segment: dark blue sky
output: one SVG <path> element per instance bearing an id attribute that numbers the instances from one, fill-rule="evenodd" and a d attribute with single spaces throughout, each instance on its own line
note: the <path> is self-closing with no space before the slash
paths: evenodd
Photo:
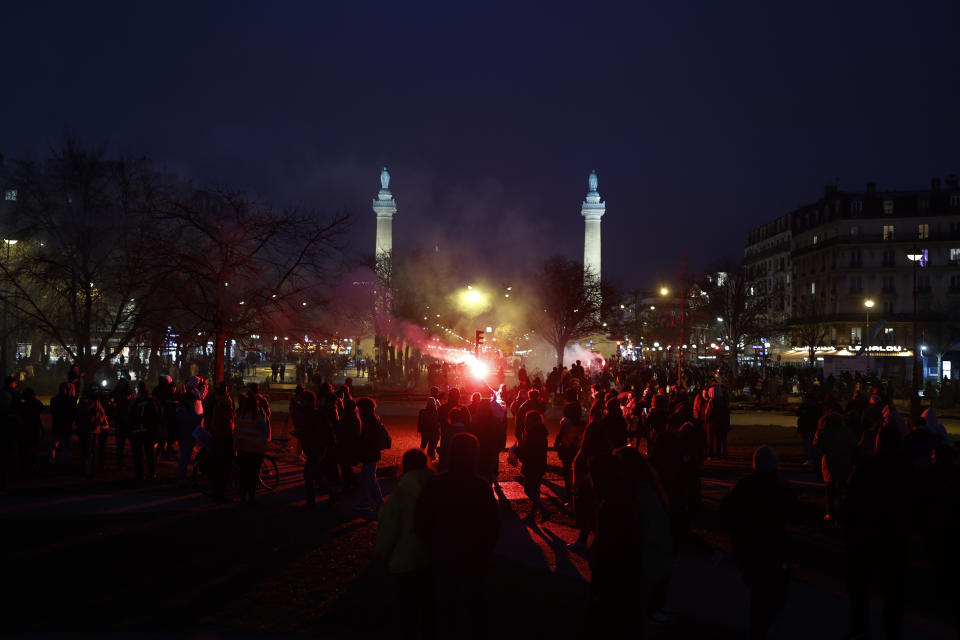
<path id="1" fill-rule="evenodd" d="M 472 3 L 349 2 L 93 3 L 24 1 L 4 5 L 1 45 L 0 150 L 8 157 L 42 154 L 68 130 L 90 143 L 106 142 L 119 153 L 147 155 L 198 183 L 244 187 L 278 203 L 294 202 L 322 210 L 347 209 L 356 214 L 355 247 L 372 253 L 374 223 L 370 206 L 382 164 L 390 168 L 399 206 L 394 239 L 400 250 L 436 239 L 476 268 L 507 272 L 552 253 L 582 256 L 582 219 L 579 212 L 589 170 L 597 169 L 608 210 L 604 222 L 604 272 L 628 286 L 645 285 L 651 271 L 674 271 L 684 250 L 697 268 L 740 255 L 747 229 L 818 197 L 829 180 L 853 190 L 872 179 L 882 188 L 924 187 L 932 176 L 960 172 L 960 57 L 956 50 L 959 3 L 766 2 Z"/>

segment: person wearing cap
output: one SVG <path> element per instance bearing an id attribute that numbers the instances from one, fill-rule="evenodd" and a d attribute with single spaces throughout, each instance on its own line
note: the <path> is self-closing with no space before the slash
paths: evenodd
<path id="1" fill-rule="evenodd" d="M 786 601 L 789 576 L 786 563 L 786 527 L 797 511 L 799 503 L 793 490 L 778 474 L 779 460 L 771 447 L 765 445 L 757 448 L 753 456 L 753 473 L 740 479 L 722 501 L 720 513 L 730 532 L 732 553 L 751 596 L 749 616 L 749 638 L 765 638 Z"/>

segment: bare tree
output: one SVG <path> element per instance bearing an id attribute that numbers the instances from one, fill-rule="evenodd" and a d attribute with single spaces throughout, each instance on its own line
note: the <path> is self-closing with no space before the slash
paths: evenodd
<path id="1" fill-rule="evenodd" d="M 214 345 L 214 377 L 219 383 L 225 376 L 225 351 L 231 340 L 246 335 L 262 326 L 293 326 L 304 308 L 321 303 L 320 289 L 330 256 L 348 225 L 348 215 L 337 213 L 322 221 L 315 213 L 296 210 L 279 211 L 239 193 L 196 191 L 167 203 L 157 214 L 163 224 L 167 257 L 176 269 L 176 276 L 166 282 L 177 294 L 174 299 L 184 316 L 193 320 L 190 329 L 209 335 Z"/>
<path id="2" fill-rule="evenodd" d="M 617 298 L 610 287 L 603 284 L 580 263 L 556 255 L 543 262 L 532 280 L 536 289 L 530 302 L 529 322 L 536 332 L 556 350 L 558 365 L 562 366 L 564 350 L 568 344 L 592 335 L 607 333 L 602 319 L 604 313 Z"/>
<path id="3" fill-rule="evenodd" d="M 147 325 L 151 316 L 163 303 L 158 291 L 164 268 L 154 249 L 154 232 L 148 222 L 149 211 L 162 193 L 159 181 L 148 160 L 108 160 L 103 149 L 86 150 L 70 138 L 43 163 L 21 161 L 12 176 L 18 195 L 12 218 L 8 220 L 7 255 L 0 268 L 4 309 L 13 311 L 25 329 L 40 331 L 69 355 L 89 380 L 107 361 L 118 356 Z"/>
<path id="4" fill-rule="evenodd" d="M 814 297 L 807 299 L 802 300 L 798 308 L 800 313 L 793 323 L 793 337 L 796 344 L 805 346 L 808 351 L 809 366 L 812 368 L 816 366 L 816 354 L 817 348 L 824 346 L 829 333 L 829 327 L 824 321 L 823 315 Z"/>
<path id="5" fill-rule="evenodd" d="M 701 295 L 694 295 L 694 311 L 699 312 L 702 317 L 701 324 L 709 324 L 715 317 L 721 329 L 726 345 L 730 348 L 729 355 L 735 369 L 739 357 L 748 342 L 762 337 L 772 329 L 767 315 L 773 307 L 774 293 L 758 291 L 750 285 L 746 271 L 742 264 L 732 264 L 724 267 L 703 279 L 697 286 Z"/>

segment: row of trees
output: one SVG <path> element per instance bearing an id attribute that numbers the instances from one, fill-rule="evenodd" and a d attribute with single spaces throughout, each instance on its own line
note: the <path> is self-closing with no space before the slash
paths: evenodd
<path id="1" fill-rule="evenodd" d="M 17 196 L 4 221 L 8 255 L 0 267 L 0 302 L 11 321 L 6 326 L 21 335 L 36 335 L 34 353 L 38 357 L 42 343 L 60 347 L 89 379 L 105 364 L 134 343 L 150 344 L 152 355 L 159 354 L 169 335 L 196 336 L 197 345 L 214 341 L 215 379 L 224 379 L 224 353 L 231 340 L 272 327 L 284 327 L 310 319 L 322 302 L 323 287 L 349 221 L 345 214 L 324 215 L 296 208 L 278 209 L 239 192 L 199 189 L 185 181 L 158 172 L 147 159 L 109 159 L 104 149 L 88 149 L 69 139 L 44 162 L 25 160 L 15 163 L 6 180 Z"/>

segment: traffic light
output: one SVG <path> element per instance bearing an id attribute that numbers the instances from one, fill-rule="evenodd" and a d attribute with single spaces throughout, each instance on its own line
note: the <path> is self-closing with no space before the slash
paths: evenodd
<path id="1" fill-rule="evenodd" d="M 477 330 L 475 333 L 475 355 L 478 356 L 482 345 L 484 341 L 484 336 L 485 332 L 481 330 Z"/>

